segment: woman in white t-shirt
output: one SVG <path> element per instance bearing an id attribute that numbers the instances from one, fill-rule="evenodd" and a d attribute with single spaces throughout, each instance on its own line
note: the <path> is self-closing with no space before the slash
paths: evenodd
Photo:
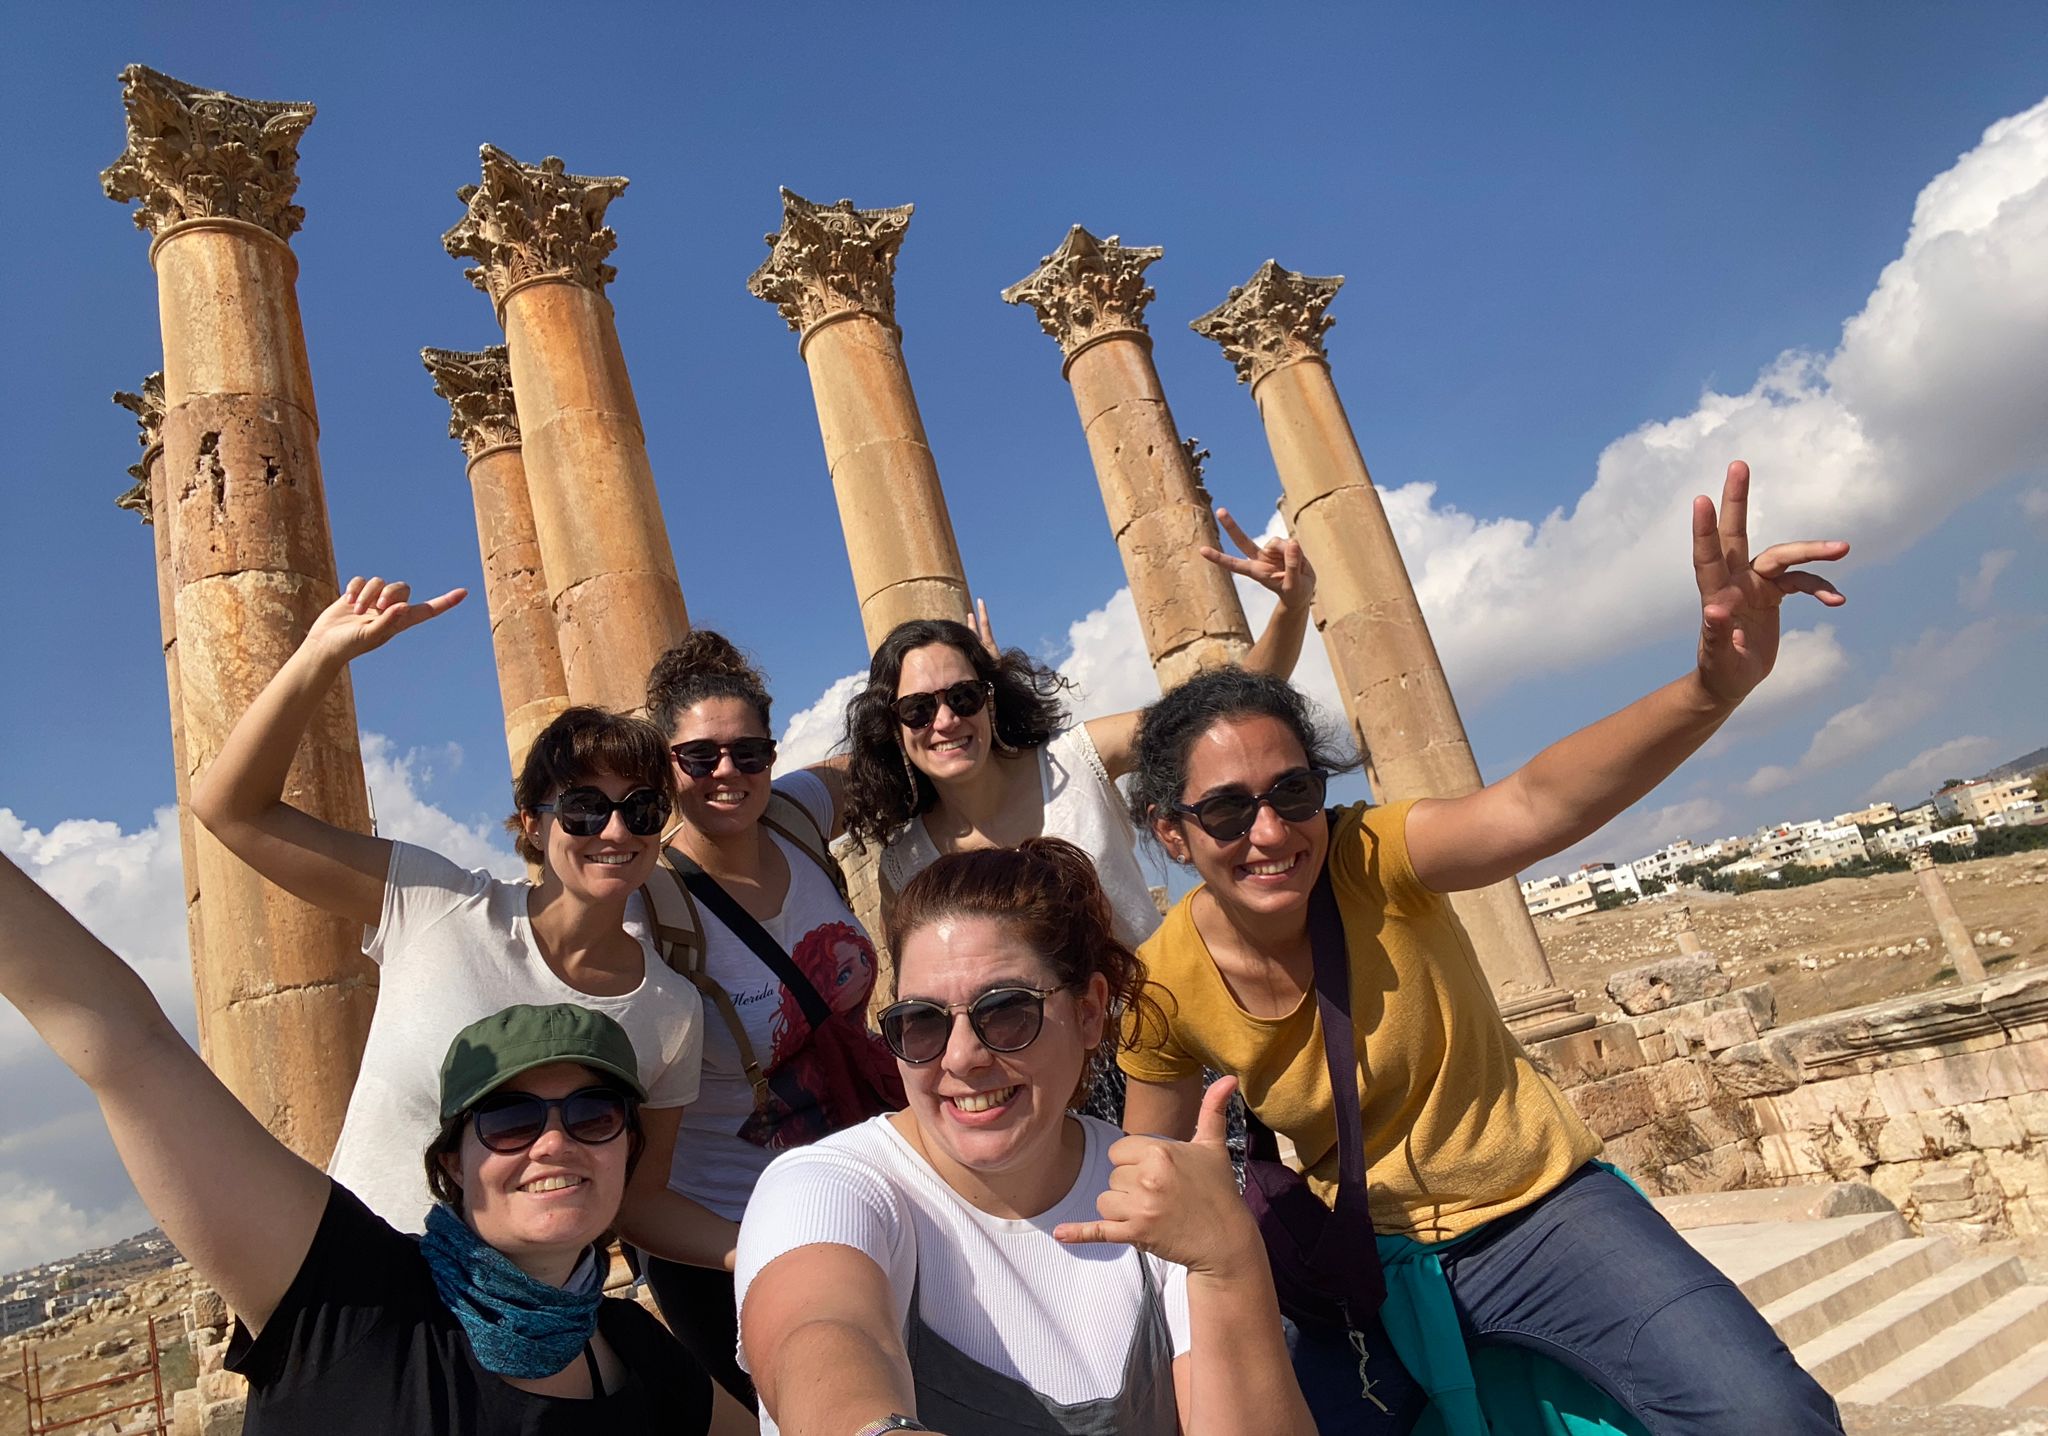
<path id="1" fill-rule="evenodd" d="M 716 1216 L 668 1190 L 665 1181 L 682 1107 L 697 1095 L 702 1036 L 701 998 L 626 922 L 659 855 L 660 833 L 673 807 L 673 788 L 662 735 L 644 721 L 591 708 L 568 709 L 536 737 L 515 785 L 517 847 L 542 870 L 538 882 L 507 882 L 464 868 L 424 848 L 334 827 L 292 806 L 282 795 L 294 754 L 326 695 L 348 663 L 462 600 L 463 589 L 413 604 L 406 584 L 353 578 L 237 724 L 193 792 L 192 811 L 226 847 L 263 876 L 308 903 L 363 924 L 365 953 L 380 965 L 379 997 L 329 1173 L 401 1232 L 420 1232 L 433 1202 L 417 1155 L 439 1132 L 439 1067 L 453 1036 L 468 1024 L 508 1006 L 575 1003 L 609 1015 L 629 1033 L 646 1093 L 645 1152 L 620 1213 L 621 1235 L 684 1260 L 720 1260 L 730 1241 Z"/>
<path id="2" fill-rule="evenodd" d="M 760 1180 L 742 1227 L 737 1271 L 744 1357 L 760 1388 L 764 1432 L 938 1430 L 962 1436 L 1115 1433 L 1119 1436 L 1305 1436 L 1314 1430 L 1290 1370 L 1265 1252 L 1232 1173 L 1222 1134 L 1232 1078 L 1213 1088 L 1194 1143 L 1121 1136 L 1113 1126 L 1069 1111 L 1085 1093 L 1092 1063 L 1160 1014 L 1145 995 L 1142 964 L 1113 933 L 1110 910 L 1085 853 L 1058 839 L 1034 838 L 1014 849 L 953 854 L 934 863 L 899 895 L 891 928 L 898 996 L 881 1023 L 901 1068 L 909 1106 L 779 1157 Z"/>
<path id="3" fill-rule="evenodd" d="M 848 706 L 847 831 L 858 845 L 880 842 L 885 907 L 915 874 L 945 853 L 1011 845 L 1038 835 L 1065 838 L 1091 855 L 1110 903 L 1119 938 L 1134 947 L 1158 927 L 1161 918 L 1135 854 L 1136 834 L 1114 782 L 1131 768 L 1136 711 L 1074 722 L 1058 696 L 1067 681 L 1017 649 L 997 650 L 983 610 L 978 632 L 948 620 L 913 620 L 899 625 L 876 647 L 866 685 Z M 1292 539 L 1255 543 L 1223 508 L 1217 520 L 1246 556 L 1240 559 L 1203 547 L 1203 557 L 1270 590 L 1279 602 L 1244 666 L 1285 678 L 1293 671 L 1308 624 L 1316 576 Z"/>
<path id="4" fill-rule="evenodd" d="M 833 762 L 774 778 L 769 695 L 762 677 L 731 642 L 714 631 L 696 628 L 658 660 L 649 676 L 647 712 L 669 739 L 678 794 L 677 824 L 667 837 L 669 853 L 650 886 L 666 942 L 677 929 L 661 913 L 680 901 L 686 942 L 670 942 L 670 957 L 691 974 L 707 998 L 701 1091 L 683 1115 L 669 1186 L 724 1219 L 729 1248 L 757 1180 L 777 1151 L 807 1143 L 903 1103 L 894 1059 L 864 1023 L 877 967 L 874 947 L 847 902 L 826 845 L 837 830 L 840 765 Z M 675 1335 L 729 1391 L 751 1404 L 754 1389 L 734 1358 L 737 1330 L 729 1264 L 693 1265 L 654 1259 L 642 1268 Z"/>

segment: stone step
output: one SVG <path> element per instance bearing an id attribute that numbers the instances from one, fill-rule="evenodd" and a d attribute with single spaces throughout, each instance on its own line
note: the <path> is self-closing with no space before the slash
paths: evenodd
<path id="1" fill-rule="evenodd" d="M 1959 1260 L 1955 1244 L 1943 1238 L 1910 1238 L 1892 1242 L 1761 1308 L 1764 1316 L 1787 1346 L 1800 1347 L 1890 1297 L 1922 1281 Z"/>
<path id="2" fill-rule="evenodd" d="M 1998 1369 L 1950 1399 L 1950 1404 L 2013 1409 L 2048 1407 L 2048 1341 L 2030 1347 Z"/>
<path id="3" fill-rule="evenodd" d="M 1727 1276 L 1759 1307 L 1776 1301 L 1893 1242 L 1911 1236 L 1904 1219 L 1897 1212 L 1880 1212 L 1797 1222 L 1755 1222 L 1697 1228 L 1682 1233 L 1687 1241 Z"/>
<path id="4" fill-rule="evenodd" d="M 1896 1210 L 1895 1205 L 1864 1181 L 1715 1192 L 1691 1193 L 1653 1198 L 1653 1205 L 1679 1231 L 1735 1224 L 1817 1219 Z"/>
<path id="5" fill-rule="evenodd" d="M 1954 1322 L 1944 1322 L 1940 1330 L 1901 1356 L 1845 1388 L 1830 1387 L 1843 1402 L 1922 1406 L 1945 1402 L 2048 1339 L 2048 1286 L 2020 1284 Z"/>
<path id="6" fill-rule="evenodd" d="M 1842 1400 L 1864 1400 L 1846 1394 L 1848 1390 L 1912 1353 L 1938 1335 L 2022 1286 L 2025 1275 L 2018 1261 L 2009 1257 L 1970 1257 L 1955 1262 L 1794 1349 L 1795 1358 L 1821 1385 Z"/>

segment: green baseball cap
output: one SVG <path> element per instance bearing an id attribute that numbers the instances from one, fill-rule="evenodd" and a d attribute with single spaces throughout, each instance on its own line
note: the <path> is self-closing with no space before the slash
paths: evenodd
<path id="1" fill-rule="evenodd" d="M 643 1101 L 646 1094 L 637 1072 L 638 1064 L 628 1033 L 612 1018 L 588 1008 L 568 1003 L 543 1006 L 519 1005 L 507 1007 L 464 1028 L 452 1041 L 441 1068 L 441 1121 L 448 1122 L 514 1077 L 535 1068 L 559 1062 L 573 1062 L 616 1078 Z"/>

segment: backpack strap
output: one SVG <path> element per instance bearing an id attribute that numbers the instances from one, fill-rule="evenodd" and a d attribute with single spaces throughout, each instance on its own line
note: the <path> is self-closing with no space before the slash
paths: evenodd
<path id="1" fill-rule="evenodd" d="M 705 940 L 700 916 L 680 865 L 696 866 L 676 848 L 665 847 L 655 875 L 641 890 L 653 920 L 656 942 L 669 967 L 686 977 L 713 1006 L 733 1037 L 758 1110 L 767 1095 L 767 1080 L 756 1053 L 728 992 L 705 972 Z"/>
<path id="2" fill-rule="evenodd" d="M 808 808 L 785 792 L 771 789 L 769 803 L 761 821 L 772 831 L 799 849 L 818 866 L 832 883 L 844 903 L 851 905 L 847 882 L 842 869 L 830 850 L 828 835 L 823 831 Z"/>

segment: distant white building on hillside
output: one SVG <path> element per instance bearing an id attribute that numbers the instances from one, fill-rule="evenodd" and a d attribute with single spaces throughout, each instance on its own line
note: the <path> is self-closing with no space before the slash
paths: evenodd
<path id="1" fill-rule="evenodd" d="M 1591 886 L 1585 880 L 1567 881 L 1560 877 L 1522 884 L 1525 904 L 1532 917 L 1566 918 L 1598 910 L 1598 901 Z"/>
<path id="2" fill-rule="evenodd" d="M 1893 804 L 1887 801 L 1874 803 L 1863 809 L 1836 815 L 1834 826 L 1855 825 L 1866 827 L 1881 827 L 1900 821 L 1900 815 Z"/>
<path id="3" fill-rule="evenodd" d="M 1940 817 L 1950 822 L 1982 823 L 1993 815 L 2034 802 L 2040 796 L 2028 781 L 2021 779 L 1981 781 L 1957 785 L 1934 795 L 1933 803 Z"/>
<path id="4" fill-rule="evenodd" d="M 1858 827 L 1851 823 L 1824 829 L 1805 838 L 1793 854 L 1792 861 L 1808 866 L 1832 868 L 1846 863 L 1867 861 L 1868 855 L 1865 842 Z"/>

